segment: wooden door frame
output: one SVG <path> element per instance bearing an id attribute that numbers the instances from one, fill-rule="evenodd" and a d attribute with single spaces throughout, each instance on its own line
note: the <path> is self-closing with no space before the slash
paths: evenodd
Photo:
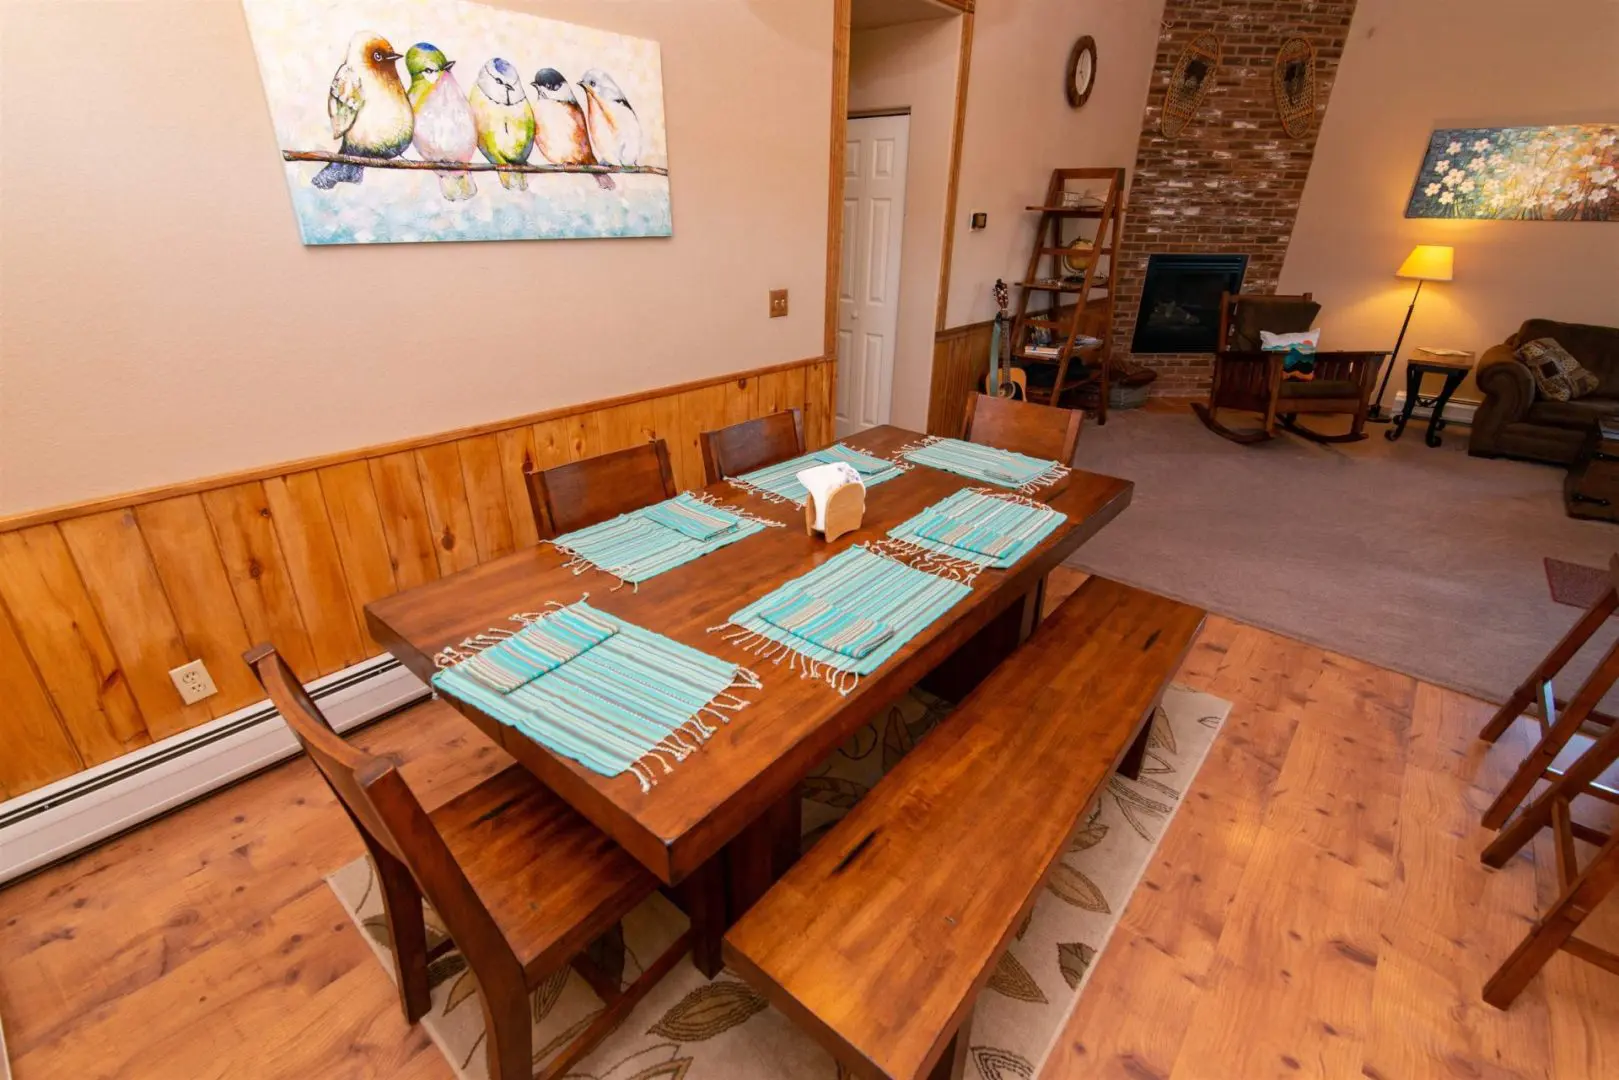
<path id="1" fill-rule="evenodd" d="M 844 224 L 842 218 L 849 93 L 851 24 L 853 0 L 833 0 L 833 66 L 829 168 L 828 221 L 823 351 L 830 368 L 829 389 L 835 402 L 836 380 L 837 287 L 841 272 L 841 254 Z M 975 0 L 933 0 L 937 5 L 960 13 L 960 40 L 945 210 L 944 231 L 936 314 L 936 332 L 945 328 L 957 209 L 960 168 L 974 24 Z"/>

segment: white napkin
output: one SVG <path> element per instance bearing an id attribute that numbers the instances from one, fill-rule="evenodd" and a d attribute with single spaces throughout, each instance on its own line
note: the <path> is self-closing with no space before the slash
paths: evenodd
<path id="1" fill-rule="evenodd" d="M 865 488 L 860 476 L 852 466 L 842 462 L 835 462 L 818 465 L 798 472 L 796 476 L 813 498 L 815 509 L 813 528 L 824 532 L 826 509 L 834 492 L 852 484 Z"/>

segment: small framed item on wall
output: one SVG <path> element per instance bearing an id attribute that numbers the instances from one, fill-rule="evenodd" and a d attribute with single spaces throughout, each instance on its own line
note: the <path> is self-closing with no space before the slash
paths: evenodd
<path id="1" fill-rule="evenodd" d="M 1086 34 L 1076 41 L 1071 51 L 1066 72 L 1065 89 L 1069 105 L 1076 109 L 1082 107 L 1088 100 L 1094 87 L 1097 68 L 1097 51 L 1094 38 Z"/>

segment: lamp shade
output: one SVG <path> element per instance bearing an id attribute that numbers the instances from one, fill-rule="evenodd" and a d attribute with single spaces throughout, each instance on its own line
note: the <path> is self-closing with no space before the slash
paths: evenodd
<path id="1" fill-rule="evenodd" d="M 1432 281 L 1453 281 L 1454 249 L 1448 246 L 1428 245 L 1416 246 L 1396 272 L 1396 277 Z"/>

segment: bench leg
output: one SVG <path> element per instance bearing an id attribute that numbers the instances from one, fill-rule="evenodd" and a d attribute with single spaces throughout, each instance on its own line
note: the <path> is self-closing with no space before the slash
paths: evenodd
<path id="1" fill-rule="evenodd" d="M 969 1008 L 951 1041 L 947 1046 L 939 1061 L 929 1075 L 928 1080 L 960 1080 L 964 1077 L 968 1054 L 973 1010 Z"/>
<path id="2" fill-rule="evenodd" d="M 1131 780 L 1139 780 L 1152 731 L 1152 716 L 1156 708 L 1148 712 L 1146 720 L 1141 726 L 1139 732 L 1121 760 L 1117 771 L 1119 775 Z"/>

